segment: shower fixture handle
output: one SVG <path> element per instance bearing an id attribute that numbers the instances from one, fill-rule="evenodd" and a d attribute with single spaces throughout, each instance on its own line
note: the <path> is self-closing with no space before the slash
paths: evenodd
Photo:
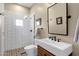
<path id="1" fill-rule="evenodd" d="M 32 30 L 29 31 L 32 32 Z"/>

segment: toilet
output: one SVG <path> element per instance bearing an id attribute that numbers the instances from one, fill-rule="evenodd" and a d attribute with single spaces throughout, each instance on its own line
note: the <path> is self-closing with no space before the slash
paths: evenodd
<path id="1" fill-rule="evenodd" d="M 35 45 L 31 45 L 24 47 L 24 48 L 26 52 L 27 56 L 37 56 L 37 46 Z"/>

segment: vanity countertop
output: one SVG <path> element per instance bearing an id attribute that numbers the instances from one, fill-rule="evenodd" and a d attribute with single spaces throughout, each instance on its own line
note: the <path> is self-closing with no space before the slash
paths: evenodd
<path id="1" fill-rule="evenodd" d="M 57 56 L 67 56 L 72 53 L 72 44 L 67 43 L 63 42 L 58 42 L 48 39 L 50 38 L 47 38 L 43 39 L 35 39 L 35 44 L 40 46 L 52 53 Z"/>

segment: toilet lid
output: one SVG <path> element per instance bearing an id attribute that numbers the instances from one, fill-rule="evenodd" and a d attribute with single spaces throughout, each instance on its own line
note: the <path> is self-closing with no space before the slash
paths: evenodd
<path id="1" fill-rule="evenodd" d="M 23 48 L 26 49 L 30 49 L 38 47 L 34 45 L 30 45 Z"/>

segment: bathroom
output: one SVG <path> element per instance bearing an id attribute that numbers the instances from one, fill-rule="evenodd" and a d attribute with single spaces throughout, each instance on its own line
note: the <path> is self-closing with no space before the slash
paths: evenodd
<path id="1" fill-rule="evenodd" d="M 0 29 L 0 55 L 3 56 L 39 56 L 41 54 L 41 56 L 70 56 L 68 55 L 73 56 L 79 56 L 79 43 L 76 37 L 77 35 L 77 29 L 78 29 L 77 27 L 79 15 L 79 3 L 0 3 L 0 26 L 1 24 Z M 52 21 L 52 19 L 49 20 L 50 17 L 55 15 L 57 16 L 56 14 L 52 14 L 56 12 L 60 12 L 58 13 L 63 15 L 62 16 L 66 19 L 64 21 L 63 18 L 59 18 L 59 23 L 57 20 L 56 25 L 54 24 L 56 23 L 51 23 Z M 66 52 L 66 51 L 61 53 L 59 49 L 61 49 L 62 52 L 62 49 L 66 49 L 61 47 L 65 47 L 70 46 L 72 46 L 66 50 L 70 52 L 71 53 L 61 54 Z M 56 41 L 57 44 L 59 44 L 59 42 L 63 42 L 62 46 L 60 47 L 50 47 L 55 45 L 53 45 L 52 44 L 54 44 L 53 41 Z M 43 45 L 42 48 L 50 48 L 45 50 L 44 49 L 45 53 L 43 54 L 39 53 L 38 53 L 39 51 L 37 50 L 41 50 L 41 47 L 38 45 Z M 52 45 L 48 44 L 50 42 L 43 42 L 46 40 L 50 41 L 53 43 L 51 44 Z M 54 25 L 54 28 L 52 29 L 52 28 Z M 65 46 L 63 45 L 68 44 Z M 54 9 L 54 12 L 52 10 Z M 57 25 L 57 28 L 55 27 Z M 53 30 L 52 32 L 51 30 L 52 30 Z M 60 21 L 61 20 L 63 21 Z M 59 28 L 60 27 L 62 28 Z M 56 29 L 54 30 L 53 29 Z M 57 52 L 54 52 L 55 51 Z"/>

